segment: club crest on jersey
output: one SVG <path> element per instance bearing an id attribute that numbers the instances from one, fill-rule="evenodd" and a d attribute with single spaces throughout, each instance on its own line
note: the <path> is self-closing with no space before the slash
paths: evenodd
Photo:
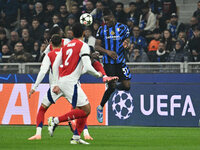
<path id="1" fill-rule="evenodd" d="M 112 35 L 115 35 L 115 32 L 113 31 L 112 30 L 110 34 Z"/>
<path id="2" fill-rule="evenodd" d="M 120 30 L 120 28 L 117 28 L 118 33 Z"/>

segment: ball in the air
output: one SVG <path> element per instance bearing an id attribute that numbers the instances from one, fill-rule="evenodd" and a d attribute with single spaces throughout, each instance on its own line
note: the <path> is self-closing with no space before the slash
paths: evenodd
<path id="1" fill-rule="evenodd" d="M 80 18 L 80 23 L 86 26 L 88 26 L 92 24 L 93 22 L 92 14 L 91 16 L 89 13 L 85 13 L 81 15 Z"/>

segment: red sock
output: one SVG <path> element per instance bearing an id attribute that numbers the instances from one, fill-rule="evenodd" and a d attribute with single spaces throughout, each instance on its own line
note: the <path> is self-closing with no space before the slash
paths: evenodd
<path id="1" fill-rule="evenodd" d="M 77 119 L 76 127 L 75 134 L 78 133 L 79 136 L 82 132 L 86 124 L 87 117 L 85 118 L 83 118 Z"/>
<path id="2" fill-rule="evenodd" d="M 42 128 L 43 127 L 44 119 L 44 115 L 47 110 L 48 109 L 46 109 L 42 106 L 40 106 L 39 112 L 38 112 L 36 121 L 36 125 L 37 127 L 41 127 Z"/>
<path id="3" fill-rule="evenodd" d="M 83 118 L 87 117 L 86 113 L 84 113 L 86 112 L 80 109 L 74 109 L 64 115 L 59 117 L 58 116 L 59 122 L 63 122 L 76 119 Z"/>
<path id="4" fill-rule="evenodd" d="M 105 71 L 103 67 L 99 61 L 94 61 L 92 64 L 92 66 L 96 69 L 94 70 L 98 71 L 102 73 L 102 75 L 106 75 Z"/>
<path id="5" fill-rule="evenodd" d="M 84 128 L 85 129 L 89 128 L 87 126 L 87 120 L 86 118 L 86 122 Z M 75 122 L 75 124 L 77 124 L 77 120 L 79 119 L 76 119 Z M 72 110 L 75 108 L 71 107 L 71 111 Z M 87 116 L 87 118 L 88 118 L 88 117 Z"/>

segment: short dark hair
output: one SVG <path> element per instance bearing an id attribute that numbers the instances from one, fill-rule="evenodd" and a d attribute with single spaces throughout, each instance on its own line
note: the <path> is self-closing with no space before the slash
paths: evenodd
<path id="1" fill-rule="evenodd" d="M 149 5 L 147 1 L 146 3 L 142 4 L 141 9 L 149 9 Z"/>
<path id="2" fill-rule="evenodd" d="M 129 6 L 134 5 L 136 6 L 136 3 L 135 2 L 131 2 L 130 1 Z"/>
<path id="3" fill-rule="evenodd" d="M 62 29 L 58 26 L 54 26 L 56 27 L 51 28 L 50 32 L 50 36 L 54 35 L 55 34 L 59 34 L 61 30 Z"/>
<path id="4" fill-rule="evenodd" d="M 53 2 L 51 1 L 50 1 L 46 3 L 46 6 L 51 5 L 55 7 Z"/>
<path id="5" fill-rule="evenodd" d="M 40 23 L 38 19 L 38 17 L 37 19 L 36 17 L 32 19 L 32 23 L 34 21 L 36 21 Z"/>
<path id="6" fill-rule="evenodd" d="M 106 8 L 103 10 L 103 16 L 106 16 L 113 15 L 112 11 L 110 9 Z"/>
<path id="7" fill-rule="evenodd" d="M 61 44 L 62 38 L 58 35 L 60 34 L 54 34 L 53 36 L 52 34 L 51 41 L 53 45 L 53 46 L 57 47 Z"/>
<path id="8" fill-rule="evenodd" d="M 119 5 L 123 6 L 121 7 L 124 8 L 124 4 L 120 2 L 118 2 L 117 1 L 116 6 Z"/>
<path id="9" fill-rule="evenodd" d="M 76 23 L 72 26 L 72 30 L 75 38 L 78 38 L 82 36 L 83 32 L 83 25 L 79 24 L 81 23 Z"/>

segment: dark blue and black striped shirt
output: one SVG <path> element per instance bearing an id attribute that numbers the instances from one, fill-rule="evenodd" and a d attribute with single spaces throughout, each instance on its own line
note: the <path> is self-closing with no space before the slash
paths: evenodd
<path id="1" fill-rule="evenodd" d="M 101 40 L 102 41 L 102 45 L 105 49 L 109 50 L 114 51 L 116 52 L 118 56 L 117 60 L 114 60 L 106 54 L 104 54 L 103 59 L 103 63 L 108 64 L 115 64 L 124 63 L 126 62 L 125 57 L 125 50 L 123 46 L 123 43 L 126 38 L 128 38 L 130 33 L 128 27 L 125 25 L 120 23 L 116 23 L 115 26 L 109 28 L 107 25 L 102 26 L 98 29 L 97 33 L 96 38 Z"/>

